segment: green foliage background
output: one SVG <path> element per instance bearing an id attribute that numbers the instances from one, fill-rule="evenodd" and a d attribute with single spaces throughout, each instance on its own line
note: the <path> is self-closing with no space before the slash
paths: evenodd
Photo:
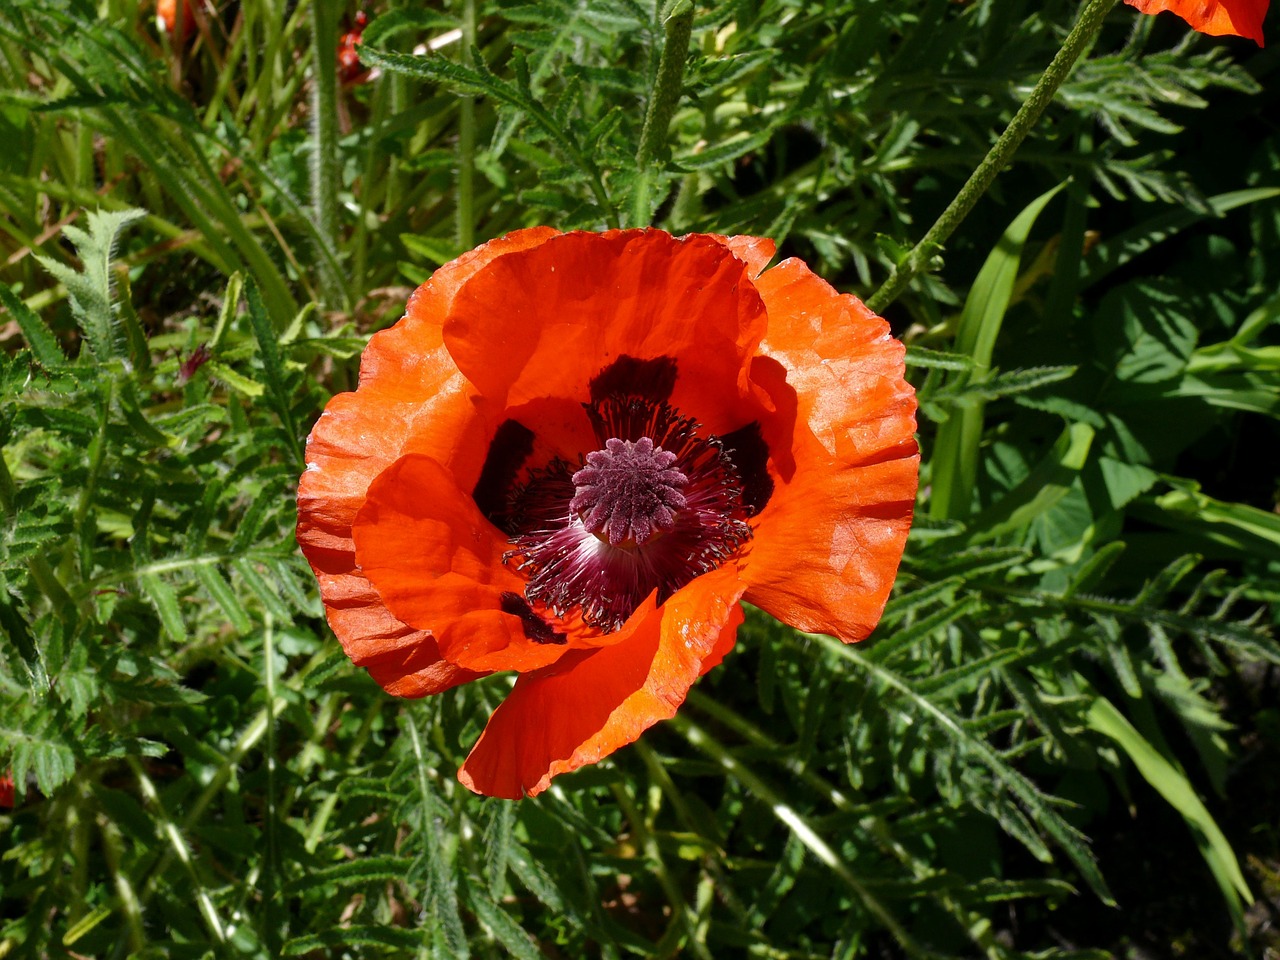
<path id="1" fill-rule="evenodd" d="M 857 647 L 799 634 L 751 611 L 734 655 L 701 682 L 680 715 L 612 758 L 519 805 L 471 796 L 452 775 L 510 681 L 498 676 L 423 702 L 395 702 L 346 661 L 324 623 L 314 583 L 292 540 L 304 434 L 332 392 L 351 387 L 367 334 L 395 320 L 412 286 L 474 243 L 517 227 L 637 225 L 770 236 L 841 288 L 869 296 L 953 196 L 1056 52 L 1078 9 L 1060 0 L 741 0 L 694 10 L 679 90 L 643 137 L 672 27 L 687 11 L 628 0 L 378 5 L 362 50 L 367 82 L 340 84 L 333 53 L 354 6 L 246 1 L 197 10 L 193 43 L 173 43 L 134 0 L 9 0 L 0 10 L 0 284 L 7 350 L 0 358 L 0 759 L 17 780 L 18 806 L 0 813 L 0 956 L 863 957 L 1105 957 L 1145 948 L 1161 956 L 1275 952 L 1280 892 L 1280 709 L 1276 709 L 1280 438 L 1280 137 L 1276 55 L 1119 7 L 1008 170 L 924 276 L 888 309 L 921 399 L 922 497 L 897 590 L 873 639 Z"/>

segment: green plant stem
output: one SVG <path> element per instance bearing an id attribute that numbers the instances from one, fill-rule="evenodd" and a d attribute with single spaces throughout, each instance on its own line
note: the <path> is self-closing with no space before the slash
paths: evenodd
<path id="1" fill-rule="evenodd" d="M 115 887 L 119 911 L 124 916 L 127 934 L 126 938 L 129 954 L 134 955 L 142 953 L 146 945 L 146 934 L 141 910 L 132 883 L 126 870 L 122 869 L 124 858 L 122 837 L 115 823 L 100 814 L 98 822 L 104 856 Z"/>
<path id="2" fill-rule="evenodd" d="M 925 235 L 895 268 L 888 279 L 867 301 L 867 307 L 879 313 L 897 298 L 926 266 L 930 258 L 947 240 L 989 188 L 995 178 L 1007 164 L 1048 106 L 1082 54 L 1094 41 L 1108 13 L 1118 0 L 1088 0 L 1062 47 L 1000 137 L 952 201 Z"/>
<path id="3" fill-rule="evenodd" d="M 748 791 L 770 808 L 773 813 L 811 853 L 849 887 L 861 901 L 866 910 L 878 920 L 895 938 L 909 957 L 927 956 L 927 952 L 920 947 L 898 921 L 854 874 L 839 855 L 785 799 L 783 795 L 764 782 L 715 739 L 685 715 L 677 714 L 670 722 L 692 746 L 709 756 Z"/>
<path id="4" fill-rule="evenodd" d="M 336 20 L 337 6 L 325 0 L 313 0 L 311 7 L 313 40 L 312 79 L 313 100 L 312 135 L 312 194 L 313 214 L 322 249 L 317 252 L 322 264 L 326 259 L 323 245 L 335 244 L 338 220 L 339 165 L 337 151 L 338 130 L 337 115 L 338 78 L 337 73 L 337 41 Z M 328 269 L 322 269 L 321 274 L 323 294 L 329 306 L 335 306 L 339 295 L 338 285 Z"/>
<path id="5" fill-rule="evenodd" d="M 465 94 L 459 101 L 459 121 L 457 203 L 457 237 L 460 248 L 465 251 L 475 247 L 475 171 L 476 137 L 475 97 Z M 461 57 L 466 58 L 476 46 L 476 19 L 475 0 L 463 0 Z"/>
<path id="6" fill-rule="evenodd" d="M 179 860 L 195 893 L 197 908 L 214 942 L 217 952 L 226 952 L 227 936 L 226 925 L 218 913 L 209 890 L 199 875 L 189 846 L 168 814 L 157 790 L 141 763 L 136 757 L 127 756 L 126 761 L 137 780 L 145 805 L 149 807 L 159 831 Z"/>
<path id="7" fill-rule="evenodd" d="M 620 810 L 631 826 L 632 837 L 640 848 L 649 868 L 657 878 L 672 909 L 672 924 L 684 930 L 683 945 L 695 956 L 710 960 L 710 955 L 705 944 L 699 941 L 696 919 L 678 885 L 665 864 L 657 840 L 645 820 L 643 812 L 633 800 L 624 784 L 617 783 L 612 786 L 612 791 Z"/>
<path id="8" fill-rule="evenodd" d="M 265 825 L 266 843 L 263 892 L 265 920 L 263 936 L 269 955 L 279 955 L 280 941 L 280 928 L 278 916 L 279 876 L 280 866 L 276 772 L 278 752 L 276 740 L 275 719 L 276 686 L 274 624 L 271 613 L 267 612 L 264 619 L 263 632 L 263 654 L 267 720 L 266 735 L 266 806 Z"/>
<path id="9" fill-rule="evenodd" d="M 694 6 L 687 0 L 680 0 L 664 21 L 665 40 L 648 106 L 636 159 L 638 167 L 642 169 L 652 161 L 665 141 L 672 116 L 679 101 L 694 17 Z"/>

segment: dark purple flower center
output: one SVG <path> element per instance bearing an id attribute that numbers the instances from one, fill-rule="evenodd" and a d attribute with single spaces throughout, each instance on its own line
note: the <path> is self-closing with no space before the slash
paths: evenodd
<path id="1" fill-rule="evenodd" d="M 524 597 L 531 603 L 540 603 L 562 618 L 578 610 L 587 624 L 607 632 L 618 629 L 643 601 L 656 591 L 658 604 L 689 582 L 733 556 L 751 536 L 739 473 L 716 437 L 699 437 L 695 421 L 681 417 L 668 403 L 613 393 L 586 407 L 602 447 L 585 455 L 576 471 L 560 458 L 531 473 L 527 482 L 513 489 L 503 510 L 494 512 L 507 530 L 513 547 L 506 557 L 528 576 Z"/>
<path id="2" fill-rule="evenodd" d="M 655 446 L 651 438 L 644 436 L 634 442 L 610 437 L 604 449 L 587 454 L 585 466 L 572 475 L 576 493 L 568 506 L 588 531 L 615 546 L 625 543 L 643 544 L 656 534 L 671 530 L 675 525 L 677 513 L 688 505 L 682 490 L 688 483 L 688 478 L 676 465 L 676 454 Z"/>

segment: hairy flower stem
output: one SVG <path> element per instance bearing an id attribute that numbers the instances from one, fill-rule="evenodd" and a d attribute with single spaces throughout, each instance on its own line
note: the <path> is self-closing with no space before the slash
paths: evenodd
<path id="1" fill-rule="evenodd" d="M 337 109 L 338 82 L 337 65 L 337 5 L 323 0 L 314 0 L 311 6 L 313 48 L 312 55 L 312 146 L 311 185 L 313 216 L 318 235 L 317 243 L 333 249 L 336 245 L 340 172 L 337 150 L 338 132 Z M 321 248 L 316 256 L 322 267 L 320 272 L 323 297 L 328 307 L 336 307 L 341 296 L 341 285 L 328 264 L 330 259 Z"/>
<path id="2" fill-rule="evenodd" d="M 681 94 L 684 72 L 694 17 L 694 6 L 689 0 L 679 0 L 670 11 L 664 22 L 665 40 L 641 135 L 641 139 L 636 158 L 637 165 L 641 170 L 652 161 L 665 141 L 670 123 Z"/>
<path id="3" fill-rule="evenodd" d="M 457 236 L 459 248 L 465 251 L 475 246 L 474 199 L 476 140 L 475 98 L 471 96 L 461 96 L 459 104 L 458 177 L 457 186 Z M 476 15 L 475 0 L 463 0 L 461 57 L 464 63 L 476 46 Z"/>
<path id="4" fill-rule="evenodd" d="M 1108 13 L 1118 0 L 1088 0 L 1062 47 L 1000 137 L 952 201 L 925 235 L 895 268 L 888 279 L 866 302 L 871 311 L 880 312 L 897 298 L 925 267 L 929 259 L 946 241 L 970 212 L 1014 154 L 1048 106 L 1082 54 L 1094 41 Z"/>
<path id="5" fill-rule="evenodd" d="M 274 707 L 276 700 L 277 687 L 273 616 L 267 611 L 263 626 L 263 656 L 267 711 L 265 762 L 266 770 L 266 808 L 264 820 L 266 843 L 262 890 L 266 921 L 262 933 L 269 955 L 278 955 L 280 947 L 281 922 L 279 916 L 279 898 L 280 894 L 279 813 L 277 802 L 277 750 Z"/>

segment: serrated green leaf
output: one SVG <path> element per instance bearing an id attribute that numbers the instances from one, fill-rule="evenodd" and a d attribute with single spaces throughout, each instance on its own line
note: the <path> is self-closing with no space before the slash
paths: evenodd
<path id="1" fill-rule="evenodd" d="M 265 388 L 258 382 L 237 372 L 228 366 L 216 360 L 209 360 L 204 365 L 207 374 L 219 380 L 238 393 L 250 399 L 256 399 L 262 396 Z"/>
<path id="2" fill-rule="evenodd" d="M 470 900 L 478 918 L 486 930 L 503 948 L 507 955 L 518 960 L 545 960 L 545 956 L 532 939 L 504 910 L 478 889 L 472 888 Z"/>
<path id="3" fill-rule="evenodd" d="M 746 134 L 691 153 L 672 158 L 672 167 L 683 172 L 696 172 L 713 168 L 732 161 L 750 152 L 761 149 L 768 144 L 774 134 L 770 128 L 756 133 Z"/>
<path id="4" fill-rule="evenodd" d="M 83 271 L 77 271 L 51 258 L 37 255 L 36 259 L 67 288 L 75 316 L 96 359 L 100 362 L 124 359 L 117 338 L 117 321 L 113 305 L 112 280 L 110 265 L 119 233 L 130 224 L 143 218 L 146 212 L 135 208 L 121 211 L 91 211 L 86 216 L 89 227 L 88 232 L 69 225 L 63 228 L 64 235 L 74 243 L 83 265 Z"/>
<path id="5" fill-rule="evenodd" d="M 412 951 L 422 947 L 423 933 L 385 925 L 353 925 L 333 928 L 328 930 L 293 938 L 284 943 L 282 950 L 283 956 L 301 956 L 340 947 L 385 947 L 400 951 Z"/>
<path id="6" fill-rule="evenodd" d="M 294 895 L 303 890 L 320 886 L 331 886 L 339 889 L 355 886 L 365 886 L 403 880 L 411 863 L 411 858 L 388 855 L 366 856 L 320 869 L 310 871 L 304 876 L 290 882 L 284 889 L 285 895 Z"/>
<path id="7" fill-rule="evenodd" d="M 56 370 L 67 364 L 68 360 L 54 334 L 35 312 L 30 309 L 12 290 L 7 284 L 0 282 L 0 301 L 18 324 L 36 360 L 43 366 L 51 370 Z"/>

